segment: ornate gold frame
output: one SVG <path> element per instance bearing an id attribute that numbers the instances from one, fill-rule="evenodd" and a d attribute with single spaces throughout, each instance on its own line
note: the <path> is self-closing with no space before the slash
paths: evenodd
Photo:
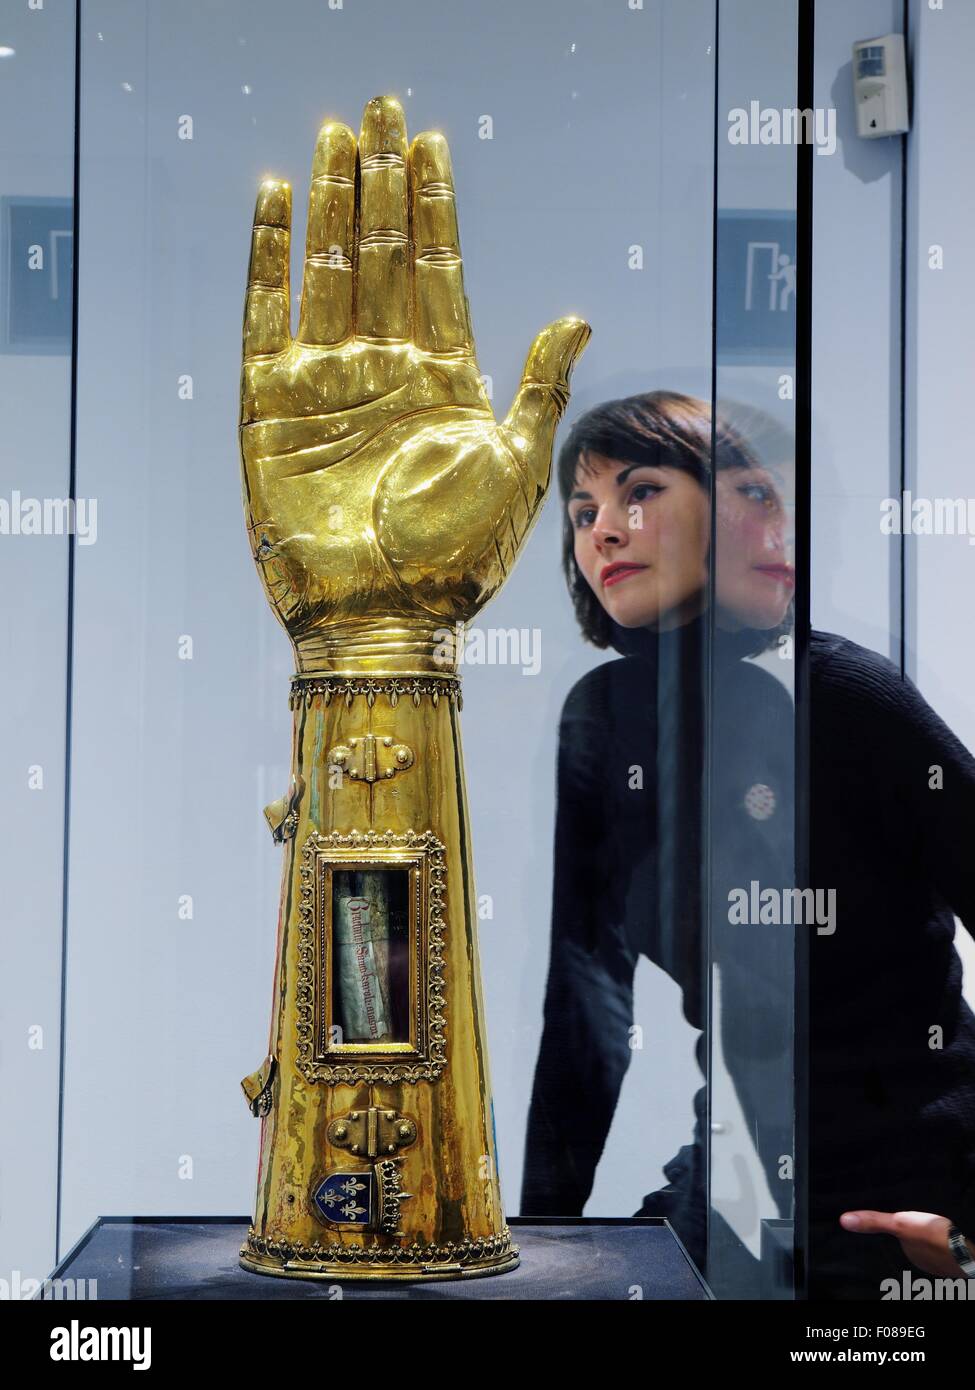
<path id="1" fill-rule="evenodd" d="M 444 980 L 446 846 L 430 831 L 311 833 L 302 847 L 297 1006 L 297 1066 L 307 1081 L 330 1084 L 438 1080 L 446 1061 L 446 1030 Z M 410 1041 L 403 1043 L 329 1043 L 331 1020 L 330 956 L 332 872 L 336 869 L 394 867 L 409 871 L 410 993 Z"/>

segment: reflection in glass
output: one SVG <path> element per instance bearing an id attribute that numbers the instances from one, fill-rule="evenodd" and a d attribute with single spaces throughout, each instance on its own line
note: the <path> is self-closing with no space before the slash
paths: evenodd
<path id="1" fill-rule="evenodd" d="M 711 1055 L 709 1281 L 719 1296 L 782 1298 L 792 1292 L 794 1105 L 793 1078 L 794 904 L 794 761 L 795 713 L 792 689 L 794 542 L 789 505 L 794 444 L 788 424 L 758 408 L 727 401 L 720 404 L 721 435 L 733 432 L 738 441 L 734 465 L 722 468 L 720 452 L 714 486 L 715 517 L 713 666 L 710 709 L 709 887 L 710 891 Z M 730 643 L 752 630 L 761 640 L 732 663 L 725 659 Z"/>
<path id="2" fill-rule="evenodd" d="M 796 884 L 796 725 L 793 608 L 795 561 L 791 506 L 795 490 L 796 275 L 798 270 L 796 144 L 748 147 L 723 139 L 716 141 L 714 411 L 745 443 L 745 467 L 717 468 L 713 482 L 714 518 L 712 661 L 708 718 L 708 891 L 709 1057 L 707 1278 L 717 1298 L 790 1299 L 795 1291 L 794 1232 L 796 1173 L 804 1161 L 795 1148 L 795 1088 L 794 1007 L 798 926 L 784 909 Z M 738 0 L 718 10 L 719 69 L 716 111 L 746 110 L 758 91 L 764 108 L 786 111 L 796 107 L 798 8 L 794 0 Z M 765 636 L 742 661 L 724 662 L 722 652 L 751 627 Z"/>
<path id="3" fill-rule="evenodd" d="M 564 505 L 563 562 L 582 636 L 623 656 L 589 671 L 569 692 L 561 717 L 551 963 L 526 1146 L 522 1214 L 578 1214 L 585 1203 L 632 1054 L 635 968 L 641 956 L 663 969 L 681 989 L 684 1018 L 700 1032 L 695 1051 L 703 1077 L 711 1053 L 711 1115 L 721 1123 L 715 1198 L 708 1216 L 708 1087 L 686 1098 L 694 1134 L 662 1168 L 666 1183 L 646 1193 L 636 1216 L 668 1219 L 699 1268 L 714 1260 L 716 1279 L 751 1296 L 779 1296 L 790 1287 L 792 1181 L 781 1160 L 792 1152 L 792 932 L 764 922 L 731 925 L 728 904 L 739 885 L 792 882 L 793 706 L 789 689 L 751 658 L 772 660 L 791 627 L 792 577 L 788 509 L 771 467 L 773 450 L 751 443 L 773 434 L 790 460 L 791 437 L 751 411 L 748 435 L 721 413 L 713 430 L 709 403 L 678 392 L 656 391 L 598 405 L 577 419 L 560 452 L 557 476 Z M 712 496 L 717 556 L 714 609 L 709 608 Z M 712 1035 L 708 1036 L 708 979 L 713 981 Z"/>
<path id="4" fill-rule="evenodd" d="M 333 1020 L 343 1043 L 409 1042 L 409 871 L 405 868 L 333 870 L 331 899 Z"/>

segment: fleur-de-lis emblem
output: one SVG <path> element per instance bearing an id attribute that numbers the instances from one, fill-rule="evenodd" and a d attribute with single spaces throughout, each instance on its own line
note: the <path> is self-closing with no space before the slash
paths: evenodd
<path id="1" fill-rule="evenodd" d="M 313 1195 L 313 1207 L 317 1214 L 327 1223 L 368 1225 L 374 1204 L 374 1180 L 371 1173 L 336 1172 L 330 1174 L 321 1181 Z"/>

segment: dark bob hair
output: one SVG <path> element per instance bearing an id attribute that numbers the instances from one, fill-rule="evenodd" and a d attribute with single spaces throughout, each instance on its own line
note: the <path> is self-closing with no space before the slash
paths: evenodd
<path id="1" fill-rule="evenodd" d="M 587 456 L 592 452 L 620 462 L 679 468 L 691 475 L 705 491 L 709 491 L 712 465 L 712 413 L 708 401 L 663 389 L 607 402 L 588 410 L 575 421 L 560 448 L 557 465 L 558 486 L 563 508 L 562 564 L 577 620 L 585 639 L 599 648 L 620 647 L 618 626 L 607 613 L 579 569 L 574 555 L 575 539 L 567 504 L 575 485 L 577 469 L 593 472 Z M 718 413 L 713 445 L 716 469 L 763 467 L 759 456 L 723 411 Z M 762 411 L 742 407 L 742 422 L 747 422 L 749 438 L 771 434 L 780 448 L 786 433 Z M 776 645 L 780 636 L 793 628 L 793 607 L 791 603 L 782 623 L 766 631 L 756 632 L 755 655 Z"/>

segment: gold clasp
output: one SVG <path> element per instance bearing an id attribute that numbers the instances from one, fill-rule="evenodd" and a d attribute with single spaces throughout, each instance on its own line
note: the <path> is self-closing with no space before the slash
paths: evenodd
<path id="1" fill-rule="evenodd" d="M 415 1142 L 417 1135 L 416 1122 L 394 1110 L 372 1106 L 363 1110 L 354 1110 L 330 1123 L 327 1130 L 328 1140 L 336 1147 L 345 1149 L 361 1158 L 375 1159 L 381 1155 L 388 1155 Z"/>
<path id="2" fill-rule="evenodd" d="M 392 778 L 397 772 L 404 771 L 414 764 L 414 752 L 407 744 L 394 744 L 392 736 L 378 736 L 370 732 L 360 737 L 350 739 L 348 744 L 335 746 L 328 752 L 328 765 L 336 766 L 352 779 L 366 781 L 370 783 L 386 778 Z M 391 765 L 381 766 L 380 750 L 389 750 Z"/>

